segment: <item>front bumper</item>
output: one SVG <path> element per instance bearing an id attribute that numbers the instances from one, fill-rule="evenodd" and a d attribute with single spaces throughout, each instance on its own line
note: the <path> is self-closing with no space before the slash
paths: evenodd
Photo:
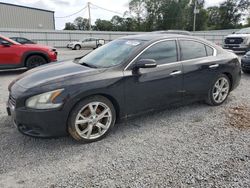
<path id="1" fill-rule="evenodd" d="M 249 49 L 249 46 L 245 44 L 224 44 L 223 47 L 225 49 L 229 49 L 235 51 L 245 51 Z"/>
<path id="2" fill-rule="evenodd" d="M 34 110 L 22 108 L 18 109 L 14 108 L 16 107 L 11 103 L 10 99 L 7 104 L 7 111 L 9 116 L 11 116 L 13 123 L 21 133 L 31 136 L 36 137 L 56 137 L 63 136 L 67 135 L 67 115 L 61 110 Z"/>

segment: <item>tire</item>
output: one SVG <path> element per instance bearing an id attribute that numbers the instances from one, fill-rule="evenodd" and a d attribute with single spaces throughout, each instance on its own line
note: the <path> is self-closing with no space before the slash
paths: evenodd
<path id="1" fill-rule="evenodd" d="M 31 69 L 47 63 L 47 60 L 43 57 L 39 55 L 34 55 L 30 56 L 26 61 L 25 64 L 28 69 Z"/>
<path id="2" fill-rule="evenodd" d="M 114 107 L 111 101 L 106 98 L 102 96 L 94 96 L 85 99 L 78 103 L 72 110 L 69 117 L 68 124 L 68 131 L 71 136 L 76 140 L 82 142 L 92 142 L 100 140 L 103 138 L 111 131 L 115 124 L 116 118 L 116 112 Z M 92 106 L 92 114 L 90 106 Z"/>
<path id="3" fill-rule="evenodd" d="M 81 48 L 81 46 L 79 45 L 75 45 L 74 49 L 76 50 L 80 50 Z"/>
<path id="4" fill-rule="evenodd" d="M 249 74 L 250 72 L 250 70 L 242 69 L 242 72 L 246 74 Z"/>
<path id="5" fill-rule="evenodd" d="M 222 74 L 217 77 L 217 78 L 213 83 L 211 87 L 208 92 L 208 97 L 207 95 L 206 103 L 212 106 L 216 106 L 220 105 L 225 102 L 230 92 L 231 83 L 229 79 L 226 75 Z"/>

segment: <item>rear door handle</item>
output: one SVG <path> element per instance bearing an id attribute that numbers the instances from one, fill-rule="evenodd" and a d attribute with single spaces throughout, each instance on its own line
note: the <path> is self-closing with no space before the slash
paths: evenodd
<path id="1" fill-rule="evenodd" d="M 219 64 L 213 64 L 208 67 L 210 68 L 215 68 L 219 67 Z"/>
<path id="2" fill-rule="evenodd" d="M 182 71 L 180 71 L 176 70 L 178 71 L 174 71 L 171 73 L 169 74 L 172 76 L 178 75 L 182 73 Z"/>

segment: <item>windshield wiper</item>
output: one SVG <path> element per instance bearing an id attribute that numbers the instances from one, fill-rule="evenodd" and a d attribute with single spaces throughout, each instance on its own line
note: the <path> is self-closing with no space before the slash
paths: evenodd
<path id="1" fill-rule="evenodd" d="M 92 68 L 99 68 L 97 66 L 86 63 L 81 63 L 81 65 L 86 66 Z"/>

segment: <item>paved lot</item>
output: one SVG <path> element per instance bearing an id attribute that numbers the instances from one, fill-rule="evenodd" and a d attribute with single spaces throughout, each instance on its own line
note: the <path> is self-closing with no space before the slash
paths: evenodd
<path id="1" fill-rule="evenodd" d="M 243 75 L 240 86 L 230 94 L 228 101 L 224 105 L 217 107 L 212 107 L 199 103 L 160 112 L 134 119 L 117 125 L 117 129 L 105 139 L 95 143 L 87 144 L 79 144 L 68 137 L 53 139 L 38 139 L 24 136 L 15 129 L 5 111 L 5 103 L 8 97 L 7 88 L 9 82 L 24 71 L 14 71 L 0 72 L 0 90 L 1 94 L 0 101 L 0 187 L 102 187 L 222 187 L 250 187 L 250 129 L 248 125 L 237 128 L 244 119 L 235 120 L 235 127 L 229 124 L 234 115 L 228 116 L 228 112 L 235 107 L 243 106 L 246 111 L 250 108 L 250 75 Z M 71 52 L 63 50 L 60 59 L 69 59 L 81 52 Z M 244 116 L 239 118 L 248 118 Z"/>

